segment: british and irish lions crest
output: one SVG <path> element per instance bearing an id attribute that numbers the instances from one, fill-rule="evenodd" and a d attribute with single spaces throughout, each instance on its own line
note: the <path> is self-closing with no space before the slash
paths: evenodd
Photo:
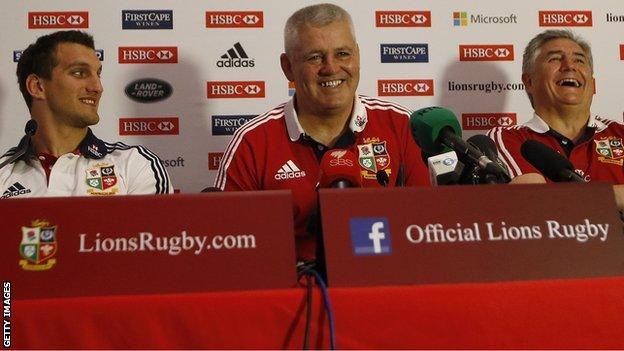
<path id="1" fill-rule="evenodd" d="M 387 150 L 386 141 L 371 140 L 367 143 L 357 145 L 359 154 L 358 157 L 359 163 L 362 169 L 362 176 L 367 179 L 376 179 L 377 172 L 381 170 L 386 170 L 387 173 L 392 173 L 389 167 L 390 163 L 390 157 Z"/>
<path id="2" fill-rule="evenodd" d="M 92 167 L 86 170 L 86 181 L 88 194 L 93 195 L 115 195 L 118 191 L 117 182 L 117 178 L 113 164 L 99 163 Z"/>
<path id="3" fill-rule="evenodd" d="M 598 140 L 594 140 L 596 147 L 596 151 L 599 155 L 598 160 L 601 162 L 614 164 L 622 166 L 624 162 L 624 148 L 623 144 L 622 139 L 614 136 L 603 138 Z"/>
<path id="4" fill-rule="evenodd" d="M 52 268 L 56 263 L 54 256 L 57 250 L 57 245 L 56 234 L 57 226 L 51 224 L 46 220 L 34 220 L 29 227 L 22 227 L 22 240 L 20 244 L 20 254 L 22 258 L 18 263 L 24 270 L 35 271 L 46 270 Z"/>

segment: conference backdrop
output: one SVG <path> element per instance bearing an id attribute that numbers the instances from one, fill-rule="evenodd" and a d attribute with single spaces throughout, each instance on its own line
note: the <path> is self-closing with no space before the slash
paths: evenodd
<path id="1" fill-rule="evenodd" d="M 195 1 L 117 0 L 76 2 L 72 0 L 34 1 L 4 0 L 0 14 L 0 146 L 2 152 L 17 144 L 29 115 L 18 88 L 15 73 L 16 63 L 22 50 L 39 36 L 60 29 L 81 29 L 93 34 L 103 67 L 102 80 L 105 90 L 100 106 L 101 122 L 92 129 L 103 140 L 145 145 L 159 155 L 167 167 L 177 190 L 184 193 L 197 192 L 213 183 L 220 158 L 233 132 L 248 120 L 291 98 L 296 88 L 286 80 L 279 67 L 279 56 L 283 51 L 283 24 L 295 9 L 317 2 L 307 1 L 229 1 L 215 0 Z M 592 43 L 597 90 L 592 108 L 594 114 L 621 121 L 624 108 L 621 84 L 624 80 L 624 4 L 621 0 L 581 1 L 529 1 L 517 2 L 493 0 L 451 1 L 360 0 L 356 1 L 334 1 L 352 13 L 361 55 L 360 93 L 384 98 L 414 109 L 435 105 L 449 107 L 458 115 L 466 137 L 496 126 L 509 126 L 527 121 L 533 115 L 521 79 L 522 51 L 528 40 L 537 33 L 549 28 L 570 28 Z"/>

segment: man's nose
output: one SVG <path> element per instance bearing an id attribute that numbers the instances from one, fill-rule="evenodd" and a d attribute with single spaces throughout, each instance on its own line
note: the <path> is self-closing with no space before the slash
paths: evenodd
<path id="1" fill-rule="evenodd" d="M 103 91 L 103 87 L 100 76 L 94 75 L 89 81 L 88 85 L 87 86 L 87 90 L 90 92 L 100 93 L 100 95 Z"/>
<path id="2" fill-rule="evenodd" d="M 330 75 L 334 74 L 339 70 L 339 66 L 337 61 L 334 57 L 330 56 L 326 56 L 326 57 L 323 62 L 322 68 L 321 69 L 321 73 L 326 75 Z"/>

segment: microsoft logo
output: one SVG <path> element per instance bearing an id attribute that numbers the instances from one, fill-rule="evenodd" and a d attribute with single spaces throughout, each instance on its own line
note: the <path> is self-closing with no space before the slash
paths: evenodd
<path id="1" fill-rule="evenodd" d="M 453 12 L 453 25 L 456 26 L 466 26 L 468 25 L 468 21 L 467 12 Z"/>

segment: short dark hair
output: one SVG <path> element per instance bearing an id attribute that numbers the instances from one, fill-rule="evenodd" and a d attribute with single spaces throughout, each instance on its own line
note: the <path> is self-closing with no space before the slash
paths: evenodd
<path id="1" fill-rule="evenodd" d="M 92 36 L 85 32 L 73 30 L 67 31 L 59 31 L 39 37 L 35 43 L 29 45 L 22 53 L 18 62 L 16 72 L 20 90 L 30 111 L 32 104 L 32 97 L 29 93 L 26 86 L 26 80 L 30 74 L 35 74 L 45 79 L 51 79 L 53 68 L 59 63 L 55 55 L 57 46 L 61 43 L 76 43 L 90 48 L 95 50 L 94 41 Z"/>

